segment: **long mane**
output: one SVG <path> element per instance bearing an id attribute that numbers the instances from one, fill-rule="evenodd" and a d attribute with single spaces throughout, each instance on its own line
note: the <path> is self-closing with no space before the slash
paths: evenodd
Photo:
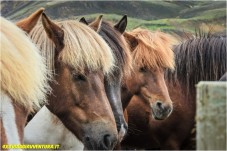
<path id="1" fill-rule="evenodd" d="M 128 77 L 126 76 L 130 75 L 132 58 L 131 57 L 131 53 L 129 49 L 129 46 L 122 35 L 109 23 L 105 21 L 103 21 L 100 28 L 99 33 L 109 45 L 113 52 L 116 62 L 116 67 L 124 74 L 122 75 Z M 116 71 L 116 68 L 115 69 Z"/>
<path id="2" fill-rule="evenodd" d="M 174 69 L 174 54 L 172 50 L 172 46 L 176 41 L 173 37 L 169 35 L 159 31 L 152 32 L 148 30 L 139 28 L 137 28 L 130 32 L 127 32 L 131 35 L 137 38 L 138 42 L 138 44 L 133 52 L 133 58 L 135 61 L 136 65 L 144 67 L 146 67 L 151 70 L 153 69 L 162 68 L 167 68 Z"/>
<path id="3" fill-rule="evenodd" d="M 13 101 L 21 105 L 30 111 L 32 111 L 34 107 L 39 107 L 39 104 L 45 101 L 45 94 L 49 89 L 47 75 L 48 75 L 47 68 L 42 57 L 39 53 L 39 51 L 31 41 L 25 34 L 25 33 L 12 23 L 1 17 L 1 51 L 0 56 L 1 62 L 0 60 L 1 72 L 1 91 L 2 91 L 11 97 Z"/>
<path id="4" fill-rule="evenodd" d="M 188 94 L 194 91 L 195 93 L 195 85 L 200 81 L 216 81 L 220 79 L 223 74 L 227 71 L 226 66 L 226 36 L 220 36 L 210 34 L 206 36 L 201 36 L 188 39 L 175 47 L 174 50 L 176 67 L 174 72 L 167 71 L 166 76 L 169 81 L 174 83 L 178 82 L 185 90 Z"/>
<path id="5" fill-rule="evenodd" d="M 110 48 L 102 38 L 94 31 L 87 26 L 77 21 L 70 21 L 66 21 L 56 22 L 57 25 L 61 27 L 64 31 L 64 42 L 65 46 L 59 55 L 59 59 L 64 63 L 69 65 L 79 72 L 83 72 L 87 68 L 94 71 L 100 69 L 106 74 L 111 73 L 115 65 L 115 61 L 112 52 Z M 42 54 L 46 59 L 46 64 L 48 65 L 49 69 L 54 70 L 54 61 L 55 47 L 53 42 L 48 38 L 42 25 L 39 25 L 31 31 L 30 35 L 32 39 L 37 45 L 40 49 Z"/>

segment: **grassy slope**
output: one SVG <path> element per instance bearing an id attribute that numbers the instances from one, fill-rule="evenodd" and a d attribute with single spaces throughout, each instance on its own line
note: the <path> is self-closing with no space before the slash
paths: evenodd
<path id="1" fill-rule="evenodd" d="M 152 1 L 134 2 L 136 1 L 128 2 L 78 2 L 56 1 L 49 2 L 45 1 L 37 2 L 23 2 L 22 4 L 18 4 L 19 2 L 13 4 L 11 9 L 12 11 L 8 13 L 8 18 L 16 20 L 27 16 L 33 12 L 40 7 L 46 7 L 46 12 L 51 18 L 56 19 L 61 19 L 66 18 L 73 19 L 79 16 L 85 16 L 88 18 L 94 18 L 101 13 L 101 14 L 105 14 L 104 17 L 109 20 L 115 22 L 120 19 L 123 14 L 128 14 L 129 18 L 128 29 L 132 29 L 136 27 L 142 27 L 154 30 L 158 29 L 166 31 L 173 31 L 177 30 L 186 31 L 194 31 L 195 28 L 201 27 L 201 25 L 208 24 L 216 26 L 218 25 L 219 30 L 226 30 L 226 2 L 208 2 L 202 1 L 198 2 L 192 1 L 184 1 L 186 2 L 174 1 L 170 2 L 164 1 Z"/>

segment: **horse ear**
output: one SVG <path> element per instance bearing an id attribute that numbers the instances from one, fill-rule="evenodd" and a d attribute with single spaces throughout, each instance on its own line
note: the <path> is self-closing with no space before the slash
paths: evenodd
<path id="1" fill-rule="evenodd" d="M 46 32 L 48 37 L 53 41 L 55 45 L 57 50 L 62 50 L 62 49 L 64 46 L 64 32 L 59 26 L 54 23 L 47 17 L 45 13 L 43 13 L 42 16 L 42 23 Z"/>
<path id="2" fill-rule="evenodd" d="M 124 36 L 126 40 L 129 44 L 131 48 L 131 51 L 133 51 L 136 47 L 138 45 L 138 41 L 139 41 L 136 37 L 126 32 L 124 32 L 123 36 Z"/>
<path id="3" fill-rule="evenodd" d="M 78 21 L 85 24 L 86 25 L 88 25 L 88 23 L 84 17 L 83 17 Z"/>
<path id="4" fill-rule="evenodd" d="M 114 25 L 115 29 L 117 29 L 122 35 L 126 29 L 127 25 L 127 15 L 124 15 L 120 21 L 116 24 Z"/>
<path id="5" fill-rule="evenodd" d="M 43 13 L 44 9 L 45 8 L 41 8 L 39 9 L 28 17 L 17 22 L 16 25 L 23 30 L 28 33 L 32 30 L 37 23 L 41 14 Z"/>
<path id="6" fill-rule="evenodd" d="M 99 31 L 101 26 L 102 20 L 103 15 L 101 15 L 94 20 L 96 21 L 93 21 L 93 22 L 88 25 L 95 30 L 97 33 Z"/>

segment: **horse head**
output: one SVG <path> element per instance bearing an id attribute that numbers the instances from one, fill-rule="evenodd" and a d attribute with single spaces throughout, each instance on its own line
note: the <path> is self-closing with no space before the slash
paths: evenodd
<path id="1" fill-rule="evenodd" d="M 174 60 L 173 53 L 168 35 L 164 34 L 165 33 L 157 32 L 153 33 L 147 30 L 141 29 L 136 29 L 132 31 L 124 34 L 124 35 L 130 45 L 132 53 L 132 56 L 134 60 L 132 76 L 126 80 L 127 89 L 133 94 L 137 95 L 143 98 L 144 102 L 151 108 L 151 113 L 154 118 L 158 120 L 162 120 L 168 117 L 172 111 L 173 107 L 164 78 L 164 72 L 166 68 L 174 69 Z"/>
<path id="2" fill-rule="evenodd" d="M 86 149 L 112 149 L 117 141 L 117 132 L 113 114 L 105 92 L 104 81 L 105 75 L 111 74 L 114 63 L 114 59 L 111 51 L 108 46 L 97 33 L 85 25 L 81 23 L 73 21 L 64 21 L 56 23 L 52 22 L 43 12 L 42 17 L 42 26 L 38 26 L 29 33 L 32 39 L 42 51 L 42 54 L 46 56 L 46 59 L 49 69 L 53 71 L 50 85 L 52 89 L 52 93 L 48 97 L 48 109 L 58 117 L 62 122 L 78 139 L 82 141 Z"/>
<path id="3" fill-rule="evenodd" d="M 129 48 L 129 47 L 123 36 L 123 34 L 126 28 L 127 24 L 127 17 L 126 15 L 122 17 L 122 18 L 117 24 L 113 25 L 112 24 L 105 21 L 104 20 L 101 24 L 97 24 L 102 20 L 102 15 L 98 16 L 93 22 L 88 21 L 88 22 L 84 19 L 86 18 L 81 18 L 80 21 L 81 22 L 87 25 L 97 32 L 98 32 L 107 43 L 110 47 L 116 59 L 116 66 L 114 69 L 112 77 L 108 78 L 109 77 L 105 77 L 105 90 L 114 114 L 115 120 L 117 124 L 117 128 L 119 133 L 119 141 L 121 141 L 127 132 L 128 126 L 126 122 L 124 117 L 121 99 L 121 87 L 123 79 L 124 78 L 125 78 L 129 75 L 131 68 L 131 54 Z"/>

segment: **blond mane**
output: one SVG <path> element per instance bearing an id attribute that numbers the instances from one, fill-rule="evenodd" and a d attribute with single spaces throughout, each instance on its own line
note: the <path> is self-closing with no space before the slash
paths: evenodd
<path id="1" fill-rule="evenodd" d="M 128 33 L 133 36 L 138 40 L 138 44 L 132 54 L 135 61 L 136 65 L 144 67 L 147 67 L 148 69 L 167 68 L 174 69 L 174 54 L 172 50 L 172 45 L 176 42 L 174 38 L 169 35 L 159 31 L 152 32 L 148 30 L 139 28 L 138 28 Z"/>
<path id="2" fill-rule="evenodd" d="M 1 17 L 1 25 L 0 29 L 1 33 L 0 32 L 1 40 L 1 51 L 0 55 L 1 77 L 0 79 L 1 83 L 1 90 L 11 97 L 14 102 L 21 105 L 30 111 L 31 111 L 45 101 L 45 94 L 49 89 L 47 81 L 47 68 L 42 57 L 39 53 L 39 51 L 31 41 L 25 34 L 22 30 L 12 23 Z"/>
<path id="3" fill-rule="evenodd" d="M 114 58 L 112 52 L 110 48 L 106 43 L 97 33 L 87 26 L 79 22 L 75 21 L 60 21 L 55 23 L 64 30 L 64 46 L 63 50 L 59 53 L 59 59 L 64 63 L 69 65 L 79 72 L 83 72 L 87 68 L 94 71 L 100 69 L 106 74 L 111 73 L 113 69 L 114 65 Z M 42 25 L 39 25 L 32 30 L 30 34 L 33 41 L 37 44 L 38 48 L 40 48 L 42 55 L 46 57 L 46 62 L 50 70 L 54 70 L 54 55 L 55 47 L 53 42 L 48 38 Z"/>

